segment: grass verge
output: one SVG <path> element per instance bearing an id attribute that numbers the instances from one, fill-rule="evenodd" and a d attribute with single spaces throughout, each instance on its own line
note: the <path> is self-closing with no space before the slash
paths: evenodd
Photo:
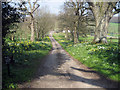
<path id="1" fill-rule="evenodd" d="M 8 42 L 9 45 L 5 47 L 3 51 L 5 52 L 4 55 L 5 56 L 10 56 L 11 54 L 12 53 L 14 61 L 15 61 L 14 64 L 10 64 L 10 76 L 8 76 L 7 67 L 7 66 L 4 61 L 3 59 L 2 72 L 3 70 L 2 74 L 3 82 L 2 80 L 3 86 L 3 88 L 17 88 L 18 84 L 25 82 L 29 82 L 33 76 L 34 76 L 38 69 L 41 62 L 42 58 L 48 54 L 52 47 L 51 41 L 50 41 L 49 37 L 47 37 L 42 41 L 31 42 L 26 41 L 18 42 Z"/>
<path id="2" fill-rule="evenodd" d="M 108 78 L 115 81 L 120 82 L 120 77 L 119 79 L 120 74 L 119 65 L 120 65 L 120 61 L 117 59 L 120 58 L 118 54 L 119 52 L 118 43 L 116 42 L 114 42 L 106 44 L 91 44 L 90 41 L 91 37 L 86 38 L 86 40 L 84 40 L 85 38 L 80 37 L 81 43 L 75 44 L 74 46 L 73 42 L 69 41 L 64 38 L 65 37 L 63 33 L 57 33 L 59 34 L 54 34 L 54 37 L 67 52 L 76 59 L 80 61 L 82 63 L 96 71 L 102 74 Z"/>

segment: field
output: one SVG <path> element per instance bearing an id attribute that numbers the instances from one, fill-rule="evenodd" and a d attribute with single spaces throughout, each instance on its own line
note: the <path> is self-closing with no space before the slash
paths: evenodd
<path id="1" fill-rule="evenodd" d="M 118 32 L 120 24 L 120 23 L 109 23 L 108 34 L 110 36 L 118 37 Z"/>
<path id="2" fill-rule="evenodd" d="M 90 43 L 92 38 L 94 37 L 89 37 L 85 38 L 81 37 L 78 39 L 82 42 L 74 45 L 73 42 L 69 41 L 65 39 L 64 33 L 57 33 L 53 35 L 55 36 L 54 37 L 67 52 L 76 59 L 80 61 L 82 63 L 103 75 L 112 80 L 116 81 L 120 81 L 120 78 L 117 76 L 120 76 L 120 71 L 118 67 L 119 67 L 120 63 L 120 61 L 118 61 L 118 58 L 120 58 L 118 55 L 119 51 L 118 44 L 117 40 L 114 40 L 113 42 L 106 44 L 92 44 Z"/>

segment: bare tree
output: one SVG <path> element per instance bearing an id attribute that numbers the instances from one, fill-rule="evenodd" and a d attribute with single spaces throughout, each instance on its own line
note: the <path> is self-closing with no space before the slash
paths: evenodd
<path id="1" fill-rule="evenodd" d="M 34 25 L 34 12 L 38 9 L 40 5 L 36 3 L 39 1 L 37 0 L 34 1 L 36 2 L 31 2 L 33 1 L 29 0 L 26 2 L 22 0 L 21 1 L 22 4 L 26 10 L 26 14 L 30 15 L 31 21 L 30 22 L 31 36 L 31 41 L 34 41 L 34 34 L 35 30 Z"/>
<path id="2" fill-rule="evenodd" d="M 87 6 L 86 2 L 79 2 L 79 0 L 73 1 L 74 0 L 70 0 L 70 1 L 65 3 L 64 6 L 64 11 L 62 15 L 61 14 L 61 18 L 62 22 L 65 22 L 61 24 L 63 24 L 63 26 L 67 28 L 68 27 L 73 30 L 71 30 L 71 35 L 73 35 L 73 40 L 75 45 L 78 41 L 79 37 L 80 33 L 82 36 L 88 36 L 86 35 L 87 31 L 87 28 L 86 30 L 87 25 L 91 25 L 88 23 L 88 19 L 90 21 L 91 19 L 90 12 L 91 14 L 90 10 L 85 9 L 87 8 Z M 67 32 L 65 33 L 67 34 Z M 69 35 L 65 35 L 67 36 Z"/>
<path id="3" fill-rule="evenodd" d="M 73 32 L 74 22 L 73 18 L 74 18 L 73 12 L 75 12 L 73 10 L 66 5 L 66 2 L 64 5 L 63 12 L 60 13 L 58 17 L 59 24 L 59 28 L 62 30 L 65 30 L 66 35 L 65 33 L 65 37 L 67 40 L 71 39 L 69 40 L 74 40 Z M 69 29 L 71 32 L 71 36 L 69 36 L 68 31 Z"/>
<path id="4" fill-rule="evenodd" d="M 51 30 L 54 29 L 55 23 L 55 18 L 56 16 L 50 13 L 47 7 L 43 7 L 39 9 L 38 9 L 35 14 L 35 19 L 37 23 L 35 24 L 37 25 L 36 30 L 37 39 L 39 40 L 40 39 L 44 39 L 45 35 Z"/>

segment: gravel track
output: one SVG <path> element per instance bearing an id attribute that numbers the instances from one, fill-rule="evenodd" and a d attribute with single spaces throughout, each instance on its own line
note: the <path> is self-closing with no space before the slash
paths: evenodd
<path id="1" fill-rule="evenodd" d="M 72 58 L 66 52 L 52 36 L 52 32 L 51 32 L 49 37 L 50 37 L 53 47 L 53 49 L 47 57 L 43 60 L 42 64 L 41 64 L 37 74 L 36 78 L 34 78 L 31 82 L 27 82 L 23 84 L 19 85 L 19 88 L 103 88 L 103 90 L 107 88 L 118 88 L 118 84 L 111 81 L 98 74 L 94 71 L 81 64 L 79 64 Z"/>

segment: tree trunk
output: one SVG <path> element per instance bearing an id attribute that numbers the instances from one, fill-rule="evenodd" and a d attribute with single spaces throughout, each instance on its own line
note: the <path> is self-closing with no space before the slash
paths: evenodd
<path id="1" fill-rule="evenodd" d="M 77 33 L 77 38 L 79 42 L 79 30 Z"/>
<path id="2" fill-rule="evenodd" d="M 44 31 L 42 31 L 42 41 L 44 38 Z"/>
<path id="3" fill-rule="evenodd" d="M 15 63 L 14 57 L 13 53 L 10 57 L 12 65 L 13 64 Z"/>
<path id="4" fill-rule="evenodd" d="M 14 38 L 14 35 L 11 35 L 11 39 L 13 42 Z"/>
<path id="5" fill-rule="evenodd" d="M 36 37 L 38 41 L 39 39 L 39 33 L 37 28 L 36 33 Z"/>
<path id="6" fill-rule="evenodd" d="M 103 3 L 93 3 L 92 12 L 93 12 L 96 24 L 95 29 L 95 33 L 93 43 L 107 43 L 107 36 L 108 26 L 109 22 L 113 15 L 114 14 L 112 10 L 113 10 L 113 7 L 108 4 L 109 3 L 103 2 L 105 3 L 101 2 Z"/>
<path id="7" fill-rule="evenodd" d="M 70 36 L 70 41 L 74 41 L 74 32 L 72 31 L 70 31 L 71 35 Z"/>
<path id="8" fill-rule="evenodd" d="M 65 38 L 68 40 L 69 39 L 68 35 L 68 31 L 69 30 L 65 29 Z"/>
<path id="9" fill-rule="evenodd" d="M 74 33 L 74 43 L 75 45 L 78 41 L 76 28 L 75 26 Z"/>
<path id="10" fill-rule="evenodd" d="M 108 26 L 109 22 L 112 17 L 114 13 L 113 10 L 114 5 L 115 7 L 115 3 L 101 2 L 92 2 L 88 3 L 92 6 L 91 8 L 94 15 L 95 20 L 96 24 L 95 29 L 95 33 L 93 43 L 107 43 L 107 36 Z"/>
<path id="11" fill-rule="evenodd" d="M 39 35 L 37 31 L 36 36 L 37 40 L 39 40 Z"/>
<path id="12" fill-rule="evenodd" d="M 77 22 L 75 22 L 74 33 L 74 44 L 78 43 L 77 32 L 77 26 L 76 28 Z"/>
<path id="13" fill-rule="evenodd" d="M 34 41 L 34 18 L 31 18 L 31 41 Z"/>
<path id="14" fill-rule="evenodd" d="M 36 26 L 36 35 L 37 41 L 39 39 L 38 30 Z"/>
<path id="15" fill-rule="evenodd" d="M 107 18 L 108 17 L 104 17 L 102 18 L 96 19 L 96 25 L 95 30 L 95 34 L 94 38 L 93 43 L 107 43 L 107 34 L 109 21 Z"/>

